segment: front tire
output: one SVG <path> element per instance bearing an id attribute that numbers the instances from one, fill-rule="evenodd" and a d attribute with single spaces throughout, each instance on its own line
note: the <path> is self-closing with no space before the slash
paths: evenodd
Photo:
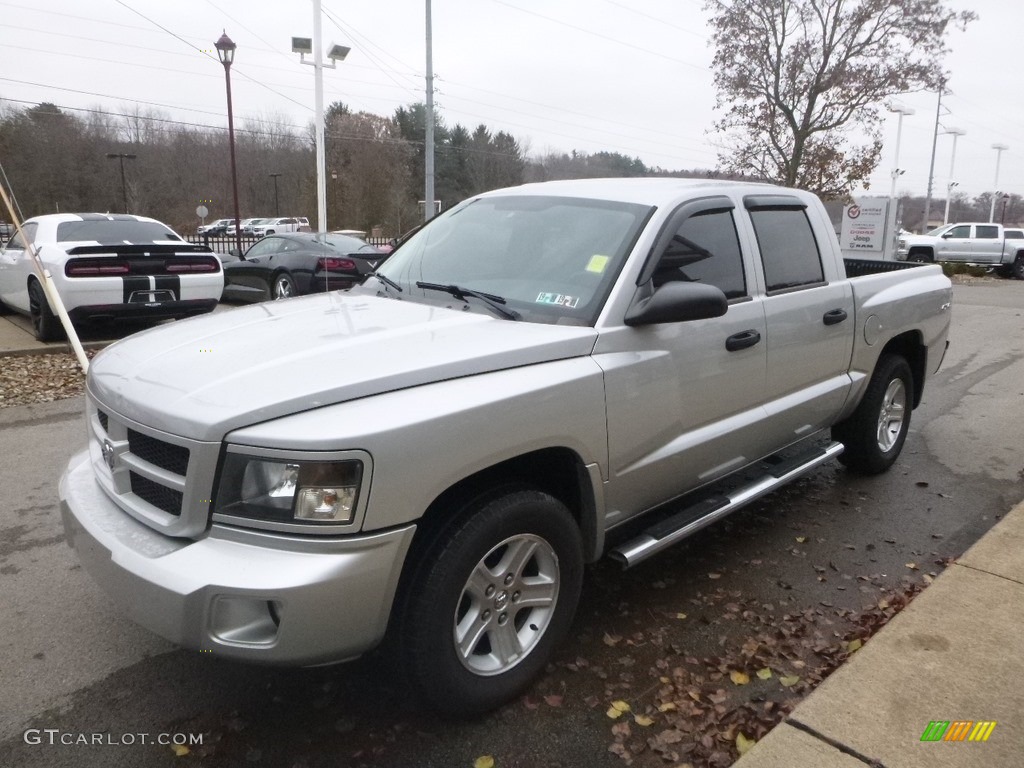
<path id="1" fill-rule="evenodd" d="M 476 714 L 498 707 L 522 693 L 544 668 L 554 648 L 570 628 L 582 585 L 583 564 L 581 535 L 568 509 L 554 497 L 536 490 L 508 488 L 472 503 L 420 553 L 410 579 L 405 584 L 406 597 L 401 624 L 405 660 L 424 700 L 441 713 L 458 716 Z"/>
<path id="2" fill-rule="evenodd" d="M 867 475 L 879 474 L 888 470 L 899 456 L 909 430 L 912 410 L 913 380 L 911 369 L 903 357 L 893 354 L 883 354 L 877 364 L 861 403 L 850 417 L 832 428 L 833 439 L 844 444 L 845 449 L 838 460 L 852 470 Z"/>
<path id="3" fill-rule="evenodd" d="M 64 334 L 63 329 L 58 319 L 51 310 L 42 287 L 37 281 L 33 280 L 29 285 L 28 291 L 29 297 L 29 313 L 36 339 L 41 342 L 48 342 L 60 340 Z"/>

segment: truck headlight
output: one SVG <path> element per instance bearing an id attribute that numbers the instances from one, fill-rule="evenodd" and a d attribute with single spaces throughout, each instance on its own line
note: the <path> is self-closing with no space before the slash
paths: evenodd
<path id="1" fill-rule="evenodd" d="M 331 461 L 283 459 L 273 459 L 228 452 L 222 469 L 214 512 L 219 515 L 271 523 L 304 524 L 314 527 L 319 524 L 343 525 L 353 522 L 362 475 L 362 462 L 355 460 Z"/>

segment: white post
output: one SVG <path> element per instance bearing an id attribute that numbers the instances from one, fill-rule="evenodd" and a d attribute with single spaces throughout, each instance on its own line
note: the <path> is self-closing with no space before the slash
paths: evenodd
<path id="1" fill-rule="evenodd" d="M 894 162 L 890 195 L 890 199 L 895 198 L 897 180 L 900 173 L 899 166 L 899 154 L 901 139 L 902 126 L 903 116 L 914 115 L 914 110 L 904 107 L 894 107 L 890 106 L 889 110 L 898 114 L 898 123 Z"/>
<path id="2" fill-rule="evenodd" d="M 995 171 L 995 176 L 994 180 L 989 222 L 994 222 L 994 213 L 996 197 L 998 196 L 998 181 L 1001 155 L 1002 151 L 1007 150 L 1009 146 L 999 143 L 992 144 L 993 149 L 997 150 L 997 159 Z"/>
<path id="3" fill-rule="evenodd" d="M 953 135 L 953 142 L 949 175 L 943 223 L 944 225 L 948 223 L 952 190 L 956 183 L 953 179 L 957 141 L 959 136 L 965 135 L 966 131 L 956 128 L 950 128 L 944 132 Z"/>
<path id="4" fill-rule="evenodd" d="M 325 136 L 323 98 L 323 64 L 321 58 L 322 45 L 321 32 L 321 0 L 313 0 L 314 17 L 313 24 L 313 62 L 315 77 L 315 121 L 317 202 L 317 219 L 318 225 L 317 232 L 327 232 L 326 186 L 325 167 Z"/>
<path id="5" fill-rule="evenodd" d="M 434 215 L 434 201 L 435 197 L 434 182 L 434 116 L 433 93 L 432 38 L 431 0 L 426 0 L 426 82 L 425 131 L 425 184 L 424 221 L 429 221 Z"/>

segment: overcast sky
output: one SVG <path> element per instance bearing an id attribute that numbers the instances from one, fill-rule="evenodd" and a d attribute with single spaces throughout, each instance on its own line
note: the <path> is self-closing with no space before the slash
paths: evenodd
<path id="1" fill-rule="evenodd" d="M 486 125 L 511 132 L 532 155 L 552 150 L 616 151 L 666 169 L 710 168 L 716 165 L 711 59 L 713 55 L 701 0 L 432 0 L 436 102 L 446 124 Z M 225 29 L 238 46 L 232 79 L 236 119 L 255 114 L 283 114 L 296 128 L 307 126 L 313 115 L 313 67 L 302 66 L 290 49 L 290 36 L 313 36 L 311 0 L 24 0 L 1 3 L 0 96 L 23 106 L 47 100 L 66 107 L 119 111 L 134 105 L 159 107 L 178 121 L 217 126 L 226 125 L 223 71 L 212 45 Z M 997 154 L 991 144 L 1004 143 L 998 189 L 1024 195 L 1024 99 L 1019 80 L 1024 3 L 1014 0 L 973 0 L 970 6 L 981 17 L 964 32 L 950 32 L 951 53 L 946 62 L 952 94 L 945 98 L 940 125 L 968 131 L 958 139 L 954 178 L 970 197 L 993 188 Z M 326 105 L 338 99 L 356 109 L 390 116 L 396 107 L 424 99 L 425 47 L 424 0 L 324 1 L 323 42 L 351 46 L 349 57 L 324 75 Z M 917 112 L 904 120 L 899 167 L 906 169 L 897 190 L 925 194 L 936 111 L 935 93 L 905 95 L 898 100 Z M 896 115 L 888 115 L 883 161 L 872 177 L 871 193 L 887 194 L 894 165 Z M 934 196 L 944 197 L 950 167 L 952 136 L 940 134 L 935 164 Z"/>

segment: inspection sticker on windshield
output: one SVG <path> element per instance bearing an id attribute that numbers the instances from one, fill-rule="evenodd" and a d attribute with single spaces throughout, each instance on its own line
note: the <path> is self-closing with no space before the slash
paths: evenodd
<path id="1" fill-rule="evenodd" d="M 592 273 L 603 274 L 610 260 L 610 256 L 595 254 L 590 259 L 585 269 L 587 271 Z"/>
<path id="2" fill-rule="evenodd" d="M 579 298 L 555 293 L 546 293 L 542 292 L 538 296 L 535 303 L 563 306 L 570 308 L 576 308 L 579 302 Z"/>

